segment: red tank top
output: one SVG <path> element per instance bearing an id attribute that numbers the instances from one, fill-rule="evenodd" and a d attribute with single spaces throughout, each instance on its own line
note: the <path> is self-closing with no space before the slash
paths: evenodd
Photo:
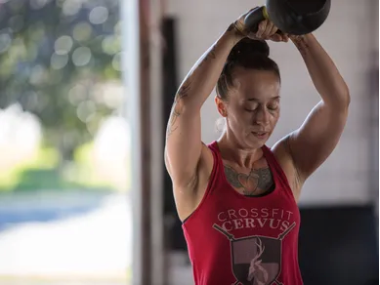
<path id="1" fill-rule="evenodd" d="M 270 149 L 265 146 L 263 148 L 264 155 L 271 170 L 276 188 L 270 193 L 260 197 L 247 197 L 237 192 L 227 181 L 222 160 L 217 143 L 213 142 L 209 147 L 213 153 L 214 164 L 207 188 L 201 203 L 188 219 L 182 225 L 188 247 L 189 255 L 193 268 L 193 272 L 196 285 L 279 285 L 298 285 L 303 284 L 298 263 L 298 238 L 300 222 L 300 213 L 285 175 Z"/>

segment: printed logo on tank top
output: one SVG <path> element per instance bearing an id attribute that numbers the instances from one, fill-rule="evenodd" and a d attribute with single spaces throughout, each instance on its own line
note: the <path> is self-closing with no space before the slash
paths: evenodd
<path id="1" fill-rule="evenodd" d="M 272 209 L 264 208 L 258 209 L 254 208 L 250 209 L 242 208 L 237 210 L 231 209 L 218 213 L 217 219 L 217 223 L 214 223 L 213 228 L 223 235 L 230 241 L 231 249 L 231 259 L 232 271 L 237 281 L 232 285 L 262 285 L 283 284 L 277 279 L 281 272 L 282 241 L 289 232 L 291 232 L 296 225 L 293 213 L 282 209 Z M 235 232 L 240 229 L 272 229 L 279 233 L 272 237 L 260 235 L 253 235 L 236 238 L 231 232 Z"/>

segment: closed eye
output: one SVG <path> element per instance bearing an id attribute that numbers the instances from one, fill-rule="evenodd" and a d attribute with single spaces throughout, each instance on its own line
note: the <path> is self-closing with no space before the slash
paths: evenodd
<path id="1" fill-rule="evenodd" d="M 277 99 L 276 101 L 272 102 L 269 104 L 267 106 L 268 109 L 273 111 L 278 109 L 279 107 L 279 103 Z"/>
<path id="2" fill-rule="evenodd" d="M 248 105 L 244 106 L 244 110 L 248 112 L 255 112 L 259 106 L 257 103 L 253 103 L 255 104 L 246 104 Z"/>
<path id="3" fill-rule="evenodd" d="M 270 110 L 274 110 L 273 111 L 278 109 L 278 105 L 274 106 L 268 106 L 269 111 Z"/>

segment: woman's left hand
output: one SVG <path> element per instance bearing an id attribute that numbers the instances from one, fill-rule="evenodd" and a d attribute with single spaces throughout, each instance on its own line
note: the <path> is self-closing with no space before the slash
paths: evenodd
<path id="1" fill-rule="evenodd" d="M 278 28 L 274 24 L 274 23 L 267 19 L 260 22 L 258 26 L 258 31 L 255 33 L 249 31 L 245 25 L 245 18 L 252 9 L 247 12 L 243 14 L 235 21 L 234 25 L 237 31 L 241 34 L 247 37 L 258 40 L 271 40 L 277 42 L 288 42 L 289 38 L 287 34 L 281 33 L 283 32 L 278 33 Z"/>
<path id="2" fill-rule="evenodd" d="M 258 30 L 255 35 L 255 38 L 263 40 L 269 40 L 277 42 L 288 42 L 289 38 L 289 36 L 288 35 L 281 32 L 278 33 L 279 29 L 274 25 L 274 23 L 269 20 L 265 20 L 259 23 Z"/>

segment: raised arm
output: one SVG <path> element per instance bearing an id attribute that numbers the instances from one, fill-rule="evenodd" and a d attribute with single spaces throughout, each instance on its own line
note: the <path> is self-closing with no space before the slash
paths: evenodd
<path id="1" fill-rule="evenodd" d="M 350 100 L 349 91 L 347 85 L 329 56 L 312 34 L 302 36 L 293 36 L 291 38 L 304 60 L 313 82 L 322 99 L 312 110 L 301 127 L 290 135 L 285 141 L 297 172 L 298 179 L 302 183 L 325 161 L 335 148 L 341 136 L 347 119 Z"/>
<path id="2" fill-rule="evenodd" d="M 195 182 L 196 175 L 202 152 L 207 152 L 206 148 L 201 141 L 201 126 L 200 115 L 201 107 L 214 88 L 223 68 L 229 53 L 233 47 L 243 36 L 236 31 L 235 25 L 231 25 L 223 34 L 201 57 L 192 68 L 182 83 L 176 95 L 167 127 L 167 132 L 165 152 L 165 160 L 167 169 L 172 179 L 175 188 L 182 188 L 187 187 L 190 183 Z"/>

